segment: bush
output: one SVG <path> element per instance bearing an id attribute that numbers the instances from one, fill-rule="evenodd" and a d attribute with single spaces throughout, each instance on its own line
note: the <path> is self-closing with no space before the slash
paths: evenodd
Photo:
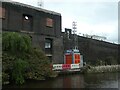
<path id="1" fill-rule="evenodd" d="M 2 75 L 2 83 L 4 84 L 8 84 L 9 82 L 9 75 L 7 73 L 3 72 Z"/>
<path id="2" fill-rule="evenodd" d="M 50 67 L 50 63 L 48 59 L 42 51 L 38 49 L 33 49 L 31 53 L 29 54 L 30 56 L 28 61 L 30 65 L 30 69 L 28 70 L 30 70 L 27 75 L 28 76 L 26 77 L 31 79 L 32 77 L 32 79 L 41 80 L 42 78 L 42 80 L 49 77 L 52 77 L 54 72 L 52 71 Z"/>
<path id="3" fill-rule="evenodd" d="M 13 65 L 13 69 L 15 69 L 11 71 L 13 71 L 12 74 L 12 80 L 14 80 L 16 84 L 23 84 L 25 81 L 24 76 L 26 69 L 27 67 L 28 69 L 28 63 L 27 62 L 20 59 L 19 59 L 15 61 Z"/>
<path id="4" fill-rule="evenodd" d="M 2 52 L 3 50 L 2 57 L 3 68 L 2 72 L 8 74 L 10 76 L 9 80 L 12 81 L 17 84 L 23 84 L 25 81 L 25 79 L 33 79 L 38 80 L 45 79 L 49 77 L 52 77 L 56 75 L 51 69 L 50 67 L 50 63 L 48 59 L 43 52 L 39 49 L 34 49 L 31 45 L 31 41 L 30 37 L 26 35 L 22 35 L 18 33 L 12 32 L 6 32 L 8 33 L 3 33 L 3 41 L 2 45 L 3 47 Z"/>

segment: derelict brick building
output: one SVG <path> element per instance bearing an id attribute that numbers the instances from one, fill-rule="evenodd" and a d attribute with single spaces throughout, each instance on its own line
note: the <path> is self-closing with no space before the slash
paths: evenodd
<path id="1" fill-rule="evenodd" d="M 73 36 L 71 33 L 71 29 L 66 29 L 64 33 L 61 36 L 61 15 L 62 14 L 51 11 L 35 7 L 29 5 L 23 4 L 16 2 L 8 2 L 0 1 L 3 4 L 0 4 L 0 18 L 2 22 L 2 30 L 5 31 L 14 32 L 18 32 L 23 34 L 27 34 L 31 37 L 32 43 L 34 47 L 40 48 L 45 52 L 46 56 L 48 56 L 52 63 L 63 63 L 63 55 L 65 54 L 62 52 L 68 49 L 72 49 L 74 45 L 74 41 Z M 118 45 L 116 44 L 106 42 L 89 38 L 78 36 L 78 48 L 83 56 L 85 62 L 88 63 L 94 64 L 97 63 L 97 60 L 101 60 L 105 61 L 109 64 L 116 64 L 118 59 Z"/>
<path id="2" fill-rule="evenodd" d="M 24 34 L 28 34 L 31 37 L 32 43 L 34 47 L 40 48 L 45 52 L 46 56 L 48 56 L 52 63 L 62 63 L 63 57 L 63 53 L 62 48 L 63 50 L 63 45 L 61 35 L 61 15 L 62 14 L 51 11 L 50 11 L 40 8 L 35 7 L 28 5 L 16 2 L 10 1 L 11 2 L 0 1 L 1 2 L 0 9 L 0 19 L 2 19 L 2 30 L 4 31 L 15 32 L 19 32 Z"/>

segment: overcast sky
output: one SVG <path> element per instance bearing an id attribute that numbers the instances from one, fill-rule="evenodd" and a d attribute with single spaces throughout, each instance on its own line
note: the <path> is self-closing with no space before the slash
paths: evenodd
<path id="1" fill-rule="evenodd" d="M 47 9 L 53 11 L 57 11 L 55 12 L 61 13 L 62 17 L 62 31 L 64 31 L 64 28 L 68 28 L 72 29 L 72 23 L 73 21 L 77 22 L 77 34 L 84 35 L 82 34 L 96 35 L 103 36 L 107 38 L 106 42 L 107 41 L 117 43 L 118 43 L 118 1 L 120 0 L 42 0 L 43 2 L 43 7 L 41 8 Z M 12 1 L 16 1 L 31 5 L 36 6 L 37 6 L 37 2 L 40 1 L 41 3 L 41 0 L 14 0 Z"/>

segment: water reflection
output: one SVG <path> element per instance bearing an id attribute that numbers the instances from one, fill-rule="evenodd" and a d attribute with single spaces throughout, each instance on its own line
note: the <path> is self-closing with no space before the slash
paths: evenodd
<path id="1" fill-rule="evenodd" d="M 21 86 L 9 85 L 4 86 L 4 87 L 13 88 L 117 88 L 119 87 L 120 89 L 120 76 L 119 78 L 120 72 L 118 76 L 118 73 L 103 73 L 101 74 L 88 74 L 84 75 L 80 74 L 64 75 L 58 77 L 54 79 L 43 81 L 30 81 L 26 82 L 26 84 Z"/>
<path id="2" fill-rule="evenodd" d="M 55 88 L 84 88 L 84 79 L 83 75 L 65 75 L 60 77 L 54 81 L 53 86 Z"/>
<path id="3" fill-rule="evenodd" d="M 118 81 L 120 78 L 118 78 L 118 73 L 105 73 L 101 74 L 91 74 L 84 76 L 86 77 L 85 80 L 86 84 L 87 83 L 85 87 L 88 88 L 86 87 L 91 88 L 118 88 Z"/>

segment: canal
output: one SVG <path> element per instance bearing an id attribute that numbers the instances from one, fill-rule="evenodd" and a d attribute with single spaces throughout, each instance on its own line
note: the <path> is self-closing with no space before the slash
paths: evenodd
<path id="1" fill-rule="evenodd" d="M 23 86 L 7 85 L 3 86 L 3 88 L 120 88 L 120 73 L 103 73 L 99 74 L 77 74 L 65 75 L 61 75 L 56 78 L 48 80 L 42 81 L 27 81 L 26 84 L 22 85 Z"/>

